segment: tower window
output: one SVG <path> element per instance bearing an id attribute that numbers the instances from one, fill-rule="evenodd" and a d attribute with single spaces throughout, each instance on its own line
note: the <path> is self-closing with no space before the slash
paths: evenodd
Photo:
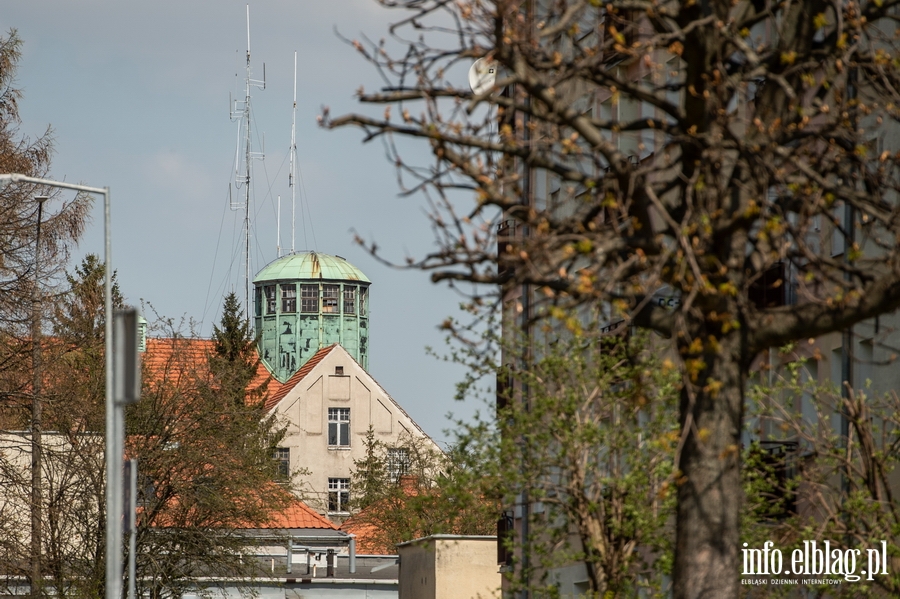
<path id="1" fill-rule="evenodd" d="M 364 317 L 367 313 L 367 287 L 361 287 L 359 295 L 359 315 Z"/>
<path id="2" fill-rule="evenodd" d="M 301 311 L 305 313 L 314 313 L 318 311 L 318 285 L 301 285 Z"/>
<path id="3" fill-rule="evenodd" d="M 328 478 L 328 512 L 345 512 L 349 511 L 349 498 L 350 478 Z"/>
<path id="4" fill-rule="evenodd" d="M 338 285 L 323 285 L 323 304 L 322 311 L 326 313 L 337 313 L 339 309 L 338 298 L 339 300 L 339 291 L 340 289 Z"/>
<path id="5" fill-rule="evenodd" d="M 350 447 L 350 408 L 328 408 L 328 445 L 332 447 Z"/>
<path id="6" fill-rule="evenodd" d="M 266 314 L 276 314 L 276 307 L 277 303 L 276 298 L 276 287 L 273 285 L 263 287 L 266 299 Z"/>
<path id="7" fill-rule="evenodd" d="M 282 313 L 296 313 L 296 285 L 292 284 L 281 285 L 282 297 Z"/>
<path id="8" fill-rule="evenodd" d="M 343 293 L 343 314 L 356 314 L 356 286 L 345 286 Z"/>
<path id="9" fill-rule="evenodd" d="M 255 287 L 254 294 L 255 316 L 262 316 L 262 287 Z"/>

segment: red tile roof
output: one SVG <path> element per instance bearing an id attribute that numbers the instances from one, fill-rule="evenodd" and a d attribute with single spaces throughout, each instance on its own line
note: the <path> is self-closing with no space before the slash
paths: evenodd
<path id="1" fill-rule="evenodd" d="M 298 384 L 338 345 L 336 343 L 329 346 L 319 349 L 290 379 L 279 388 L 274 390 L 269 386 L 269 393 L 264 405 L 264 411 L 267 413 L 273 408 Z"/>
<path id="2" fill-rule="evenodd" d="M 142 356 L 142 361 L 149 373 L 149 380 L 155 381 L 179 379 L 183 376 L 199 373 L 208 376 L 208 358 L 214 351 L 214 341 L 207 339 L 177 337 L 175 338 L 148 338 L 146 351 Z M 256 373 L 248 388 L 254 389 L 268 382 L 267 391 L 269 396 L 280 391 L 283 385 L 273 378 L 261 360 L 257 366 Z"/>
<path id="3" fill-rule="evenodd" d="M 321 529 L 338 530 L 337 526 L 325 517 L 317 513 L 303 502 L 293 497 L 291 501 L 282 511 L 272 514 L 269 524 L 262 528 L 273 529 Z"/>
<path id="4" fill-rule="evenodd" d="M 388 549 L 384 546 L 384 542 L 378 538 L 377 539 L 379 530 L 375 525 L 352 516 L 351 518 L 343 522 L 340 528 L 341 531 L 355 536 L 357 553 L 368 555 L 382 555 L 396 553 L 392 549 Z"/>

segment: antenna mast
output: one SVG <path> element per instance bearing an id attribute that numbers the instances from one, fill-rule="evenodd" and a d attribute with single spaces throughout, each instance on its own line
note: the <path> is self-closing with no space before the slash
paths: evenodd
<path id="1" fill-rule="evenodd" d="M 250 27 L 249 5 L 247 5 L 246 14 L 247 40 L 245 90 L 245 100 L 234 100 L 230 115 L 232 120 L 239 120 L 238 141 L 235 160 L 235 175 L 234 184 L 236 189 L 243 189 L 243 200 L 230 200 L 230 208 L 235 211 L 244 210 L 243 232 L 244 236 L 244 267 L 245 272 L 244 285 L 244 300 L 245 314 L 248 319 L 251 312 L 250 299 L 251 259 L 250 255 L 251 219 L 251 193 L 252 159 L 264 157 L 262 153 L 252 152 L 251 121 L 251 88 L 265 89 L 265 66 L 263 66 L 263 80 L 252 80 L 251 64 Z"/>
<path id="2" fill-rule="evenodd" d="M 291 253 L 295 253 L 295 168 L 296 146 L 296 120 L 297 98 L 297 53 L 295 50 L 294 57 L 294 81 L 293 104 L 291 142 L 289 184 L 291 191 L 292 210 L 291 211 Z"/>

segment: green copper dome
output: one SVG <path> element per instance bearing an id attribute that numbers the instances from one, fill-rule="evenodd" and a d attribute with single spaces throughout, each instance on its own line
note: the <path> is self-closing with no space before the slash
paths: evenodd
<path id="1" fill-rule="evenodd" d="M 278 381 L 285 382 L 321 348 L 338 342 L 364 368 L 368 367 L 369 317 L 369 289 L 371 282 L 362 272 L 341 257 L 315 252 L 302 252 L 284 256 L 270 263 L 258 273 L 254 280 L 254 325 L 258 339 L 258 348 L 262 361 Z"/>
<path id="2" fill-rule="evenodd" d="M 342 257 L 310 251 L 291 254 L 277 259 L 265 266 L 254 278 L 254 282 L 281 280 L 337 280 L 358 281 L 364 283 L 371 283 L 365 274 Z"/>

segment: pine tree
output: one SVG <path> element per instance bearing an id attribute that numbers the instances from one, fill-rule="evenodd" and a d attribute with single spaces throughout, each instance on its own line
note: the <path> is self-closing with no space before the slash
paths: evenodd
<path id="1" fill-rule="evenodd" d="M 244 315 L 236 295 L 232 292 L 225 297 L 222 317 L 219 325 L 213 328 L 214 349 L 209 361 L 211 373 L 222 395 L 240 403 L 247 402 L 258 403 L 265 394 L 265 384 L 250 390 L 249 386 L 258 368 L 259 360 L 255 350 L 255 339 L 249 321 Z"/>
<path id="2" fill-rule="evenodd" d="M 365 451 L 365 457 L 354 461 L 354 469 L 352 473 L 352 484 L 354 500 L 354 509 L 363 510 L 384 497 L 388 484 L 384 444 L 375 438 L 374 428 L 370 425 L 364 441 Z"/>

